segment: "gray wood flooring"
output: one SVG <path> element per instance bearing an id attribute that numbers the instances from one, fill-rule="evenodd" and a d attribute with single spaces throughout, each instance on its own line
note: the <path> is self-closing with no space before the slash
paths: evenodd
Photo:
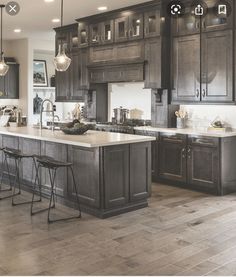
<path id="1" fill-rule="evenodd" d="M 82 219 L 77 221 L 65 222 L 48 225 L 46 221 L 46 214 L 42 214 L 31 217 L 29 213 L 29 206 L 12 207 L 9 200 L 0 201 L 0 275 L 236 275 L 236 193 L 223 197 L 216 197 L 200 193 L 158 184 L 153 184 L 153 195 L 149 202 L 149 208 L 103 220 L 84 214 Z M 75 212 L 58 204 L 56 212 L 60 214 Z M 30 198 L 31 194 L 23 193 L 23 198 Z M 47 205 L 47 200 L 44 200 L 43 205 Z"/>

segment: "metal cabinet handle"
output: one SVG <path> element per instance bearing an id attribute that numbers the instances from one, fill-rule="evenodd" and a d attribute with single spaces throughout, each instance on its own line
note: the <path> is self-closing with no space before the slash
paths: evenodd
<path id="1" fill-rule="evenodd" d="M 196 97 L 199 98 L 200 94 L 200 90 L 198 88 L 196 91 Z"/>
<path id="2" fill-rule="evenodd" d="M 191 159 L 192 149 L 189 147 L 187 151 L 188 154 L 188 158 Z"/>
<path id="3" fill-rule="evenodd" d="M 181 152 L 182 152 L 182 158 L 185 159 L 186 157 L 186 149 L 184 147 Z"/>
<path id="4" fill-rule="evenodd" d="M 206 96 L 206 90 L 204 88 L 202 91 L 202 97 L 205 98 Z"/>

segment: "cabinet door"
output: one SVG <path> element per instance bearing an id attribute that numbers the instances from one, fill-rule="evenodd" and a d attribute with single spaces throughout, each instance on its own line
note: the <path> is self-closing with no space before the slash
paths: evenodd
<path id="1" fill-rule="evenodd" d="M 99 148 L 91 149 L 86 149 L 74 146 L 68 146 L 68 156 L 69 162 L 73 163 L 73 167 L 76 183 L 81 204 L 86 204 L 90 206 L 100 208 L 100 186 L 99 179 L 100 181 L 99 170 Z M 69 197 L 75 200 L 76 199 L 75 194 L 71 172 L 68 172 L 68 191 Z"/>
<path id="2" fill-rule="evenodd" d="M 118 42 L 123 41 L 127 41 L 128 39 L 129 33 L 128 35 L 129 25 L 129 18 L 127 17 L 123 17 L 115 20 L 115 41 Z"/>
<path id="3" fill-rule="evenodd" d="M 63 144 L 60 144 L 42 141 L 41 144 L 41 155 L 44 156 L 48 156 L 60 161 L 66 162 L 67 160 L 67 146 Z M 69 194 L 68 193 L 68 186 L 67 169 L 65 168 L 60 168 L 57 172 L 56 181 L 55 179 L 56 185 L 56 194 L 61 196 L 64 197 Z M 43 189 L 45 193 L 49 193 L 50 189 L 51 189 L 50 182 L 50 178 L 47 169 L 42 169 L 41 173 L 42 181 L 42 185 L 45 186 L 45 191 L 43 187 Z"/>
<path id="4" fill-rule="evenodd" d="M 145 88 L 154 88 L 152 89 L 161 88 L 162 86 L 162 80 L 161 76 L 162 71 L 161 69 L 162 55 L 161 38 L 155 38 L 157 39 L 147 40 L 145 43 L 145 62 L 146 60 L 145 67 Z"/>
<path id="5" fill-rule="evenodd" d="M 103 22 L 99 25 L 101 25 L 101 43 L 103 44 L 112 43 L 114 40 L 114 22 L 113 20 L 110 20 Z"/>
<path id="6" fill-rule="evenodd" d="M 85 90 L 89 89 L 89 82 L 88 77 L 89 79 L 88 72 L 88 67 L 87 69 L 88 63 L 88 53 L 87 49 L 80 49 L 79 52 L 79 87 L 81 90 Z"/>
<path id="7" fill-rule="evenodd" d="M 5 78 L 5 92 L 6 98 L 11 99 L 19 99 L 19 65 L 17 64 L 10 64 L 9 66 L 9 70 L 6 75 Z"/>
<path id="8" fill-rule="evenodd" d="M 130 197 L 131 201 L 137 201 L 142 199 L 146 199 L 151 191 L 151 155 L 151 147 L 150 143 L 136 143 L 138 144 L 134 144 L 130 145 Z"/>
<path id="9" fill-rule="evenodd" d="M 182 182 L 186 182 L 187 178 L 186 172 L 187 170 L 186 155 L 186 144 L 185 139 L 180 136 L 176 135 L 175 136 L 169 135 L 164 135 L 166 136 L 161 135 L 160 139 L 161 139 L 160 143 L 159 152 L 159 176 L 161 179 L 168 180 L 178 181 Z"/>
<path id="10" fill-rule="evenodd" d="M 60 72 L 56 71 L 56 101 L 59 102 L 68 101 L 70 97 L 70 90 L 71 86 L 70 81 L 70 69 L 68 69 L 68 70 L 64 72 Z"/>
<path id="11" fill-rule="evenodd" d="M 108 208 L 118 207 L 126 204 L 129 200 L 129 145 L 121 145 L 119 146 L 112 146 L 104 148 L 104 175 L 105 197 L 105 208 L 110 209 Z"/>
<path id="12" fill-rule="evenodd" d="M 202 31 L 205 32 L 217 30 L 222 30 L 232 28 L 233 24 L 233 17 L 234 13 L 233 8 L 234 10 L 234 4 L 232 0 L 227 0 L 227 3 L 223 1 L 220 4 L 220 1 L 216 0 L 209 0 L 205 2 L 208 6 L 208 10 L 206 16 L 203 18 L 202 23 Z M 218 6 L 223 4 L 227 5 L 226 6 L 226 10 L 224 10 L 224 7 L 221 8 Z M 223 12 L 226 11 L 226 14 Z"/>
<path id="13" fill-rule="evenodd" d="M 98 24 L 91 24 L 89 28 L 90 30 L 90 44 L 94 44 L 95 45 L 100 43 L 101 41 L 101 27 L 100 23 L 96 23 Z"/>
<path id="14" fill-rule="evenodd" d="M 78 52 L 74 52 L 71 56 L 72 61 L 69 70 L 71 87 L 70 92 L 71 90 L 70 99 L 70 100 L 77 101 L 84 101 L 84 91 L 80 89 L 79 68 L 81 66 L 79 65 L 80 61 L 79 58 L 79 54 Z"/>
<path id="15" fill-rule="evenodd" d="M 218 148 L 214 148 L 201 146 L 190 146 L 188 153 L 188 184 L 207 190 L 211 190 L 215 191 L 218 186 L 219 180 L 219 174 L 220 170 L 219 161 L 219 157 Z"/>
<path id="16" fill-rule="evenodd" d="M 56 37 L 56 53 L 58 53 L 59 45 L 63 45 L 64 48 L 66 52 L 67 53 L 71 52 L 71 46 L 70 42 L 71 38 L 71 34 L 68 30 L 66 31 L 61 31 L 57 32 Z"/>
<path id="17" fill-rule="evenodd" d="M 88 40 L 89 32 L 89 28 L 87 24 L 83 22 L 81 22 L 79 23 L 78 32 L 78 44 L 80 48 L 87 47 L 88 45 L 88 44 L 89 38 Z"/>
<path id="18" fill-rule="evenodd" d="M 32 154 L 36 155 L 40 155 L 41 153 L 41 141 L 37 140 L 30 139 L 24 138 L 19 138 L 19 149 L 25 154 L 27 154 L 32 155 Z M 30 186 L 34 183 L 36 174 L 33 162 L 33 161 L 34 160 L 26 158 L 28 159 L 22 159 L 22 177 L 25 183 Z"/>
<path id="19" fill-rule="evenodd" d="M 160 11 L 159 9 L 157 10 L 149 11 L 144 13 L 144 35 L 146 38 L 158 36 L 160 35 Z"/>
<path id="20" fill-rule="evenodd" d="M 173 44 L 173 82 L 172 97 L 172 101 L 177 102 L 196 102 L 200 101 L 200 39 L 200 35 L 192 35 L 194 36 L 189 36 L 177 38 L 174 39 Z"/>
<path id="21" fill-rule="evenodd" d="M 172 31 L 173 35 L 176 36 L 186 35 L 199 34 L 200 32 L 201 27 L 201 23 L 199 18 L 195 17 L 193 8 L 192 3 L 185 3 L 185 14 L 179 17 L 171 19 Z"/>
<path id="22" fill-rule="evenodd" d="M 130 16 L 129 17 L 129 28 L 128 32 L 129 40 L 133 40 L 143 38 L 143 33 L 144 35 L 143 28 L 143 21 L 144 23 L 143 14 L 141 13 L 137 13 Z"/>
<path id="23" fill-rule="evenodd" d="M 202 37 L 202 54 L 203 52 L 202 61 L 202 102 L 233 102 L 233 34 L 231 30 L 225 30 L 227 31 L 222 31 L 205 33 Z"/>

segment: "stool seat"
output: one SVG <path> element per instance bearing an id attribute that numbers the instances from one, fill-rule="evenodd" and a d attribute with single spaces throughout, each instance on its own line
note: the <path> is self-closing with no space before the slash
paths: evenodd
<path id="1" fill-rule="evenodd" d="M 2 149 L 5 154 L 6 155 L 11 158 L 17 159 L 26 158 L 33 158 L 34 156 L 35 155 L 31 155 L 23 153 L 22 152 L 21 150 L 11 148 L 5 147 L 7 148 Z"/>
<path id="2" fill-rule="evenodd" d="M 48 156 L 35 156 L 36 159 L 39 164 L 46 168 L 50 168 L 53 169 L 63 167 L 71 167 L 72 165 L 72 163 L 64 162 L 56 160 Z"/>

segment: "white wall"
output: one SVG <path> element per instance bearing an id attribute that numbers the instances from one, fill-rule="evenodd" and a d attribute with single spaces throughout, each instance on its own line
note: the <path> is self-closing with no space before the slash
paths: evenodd
<path id="1" fill-rule="evenodd" d="M 143 112 L 142 119 L 146 120 L 150 120 L 151 118 L 151 90 L 143 89 L 144 88 L 144 84 L 145 83 L 141 82 L 133 83 L 115 83 L 109 84 L 108 92 L 109 102 L 109 111 L 108 117 L 110 121 L 113 116 L 113 109 L 122 106 L 123 108 L 131 110 L 132 109 L 137 109 L 142 111 Z"/>
<path id="2" fill-rule="evenodd" d="M 214 105 L 210 106 L 210 105 L 203 106 L 203 105 L 199 106 L 189 105 L 191 106 L 186 105 L 185 106 L 181 106 L 181 108 L 185 109 L 188 113 L 188 121 L 187 123 L 188 127 L 193 127 L 198 128 L 205 127 L 209 127 L 210 123 L 216 119 L 217 117 L 227 125 L 225 126 L 231 126 L 232 128 L 236 128 L 236 106 L 226 106 Z"/>

